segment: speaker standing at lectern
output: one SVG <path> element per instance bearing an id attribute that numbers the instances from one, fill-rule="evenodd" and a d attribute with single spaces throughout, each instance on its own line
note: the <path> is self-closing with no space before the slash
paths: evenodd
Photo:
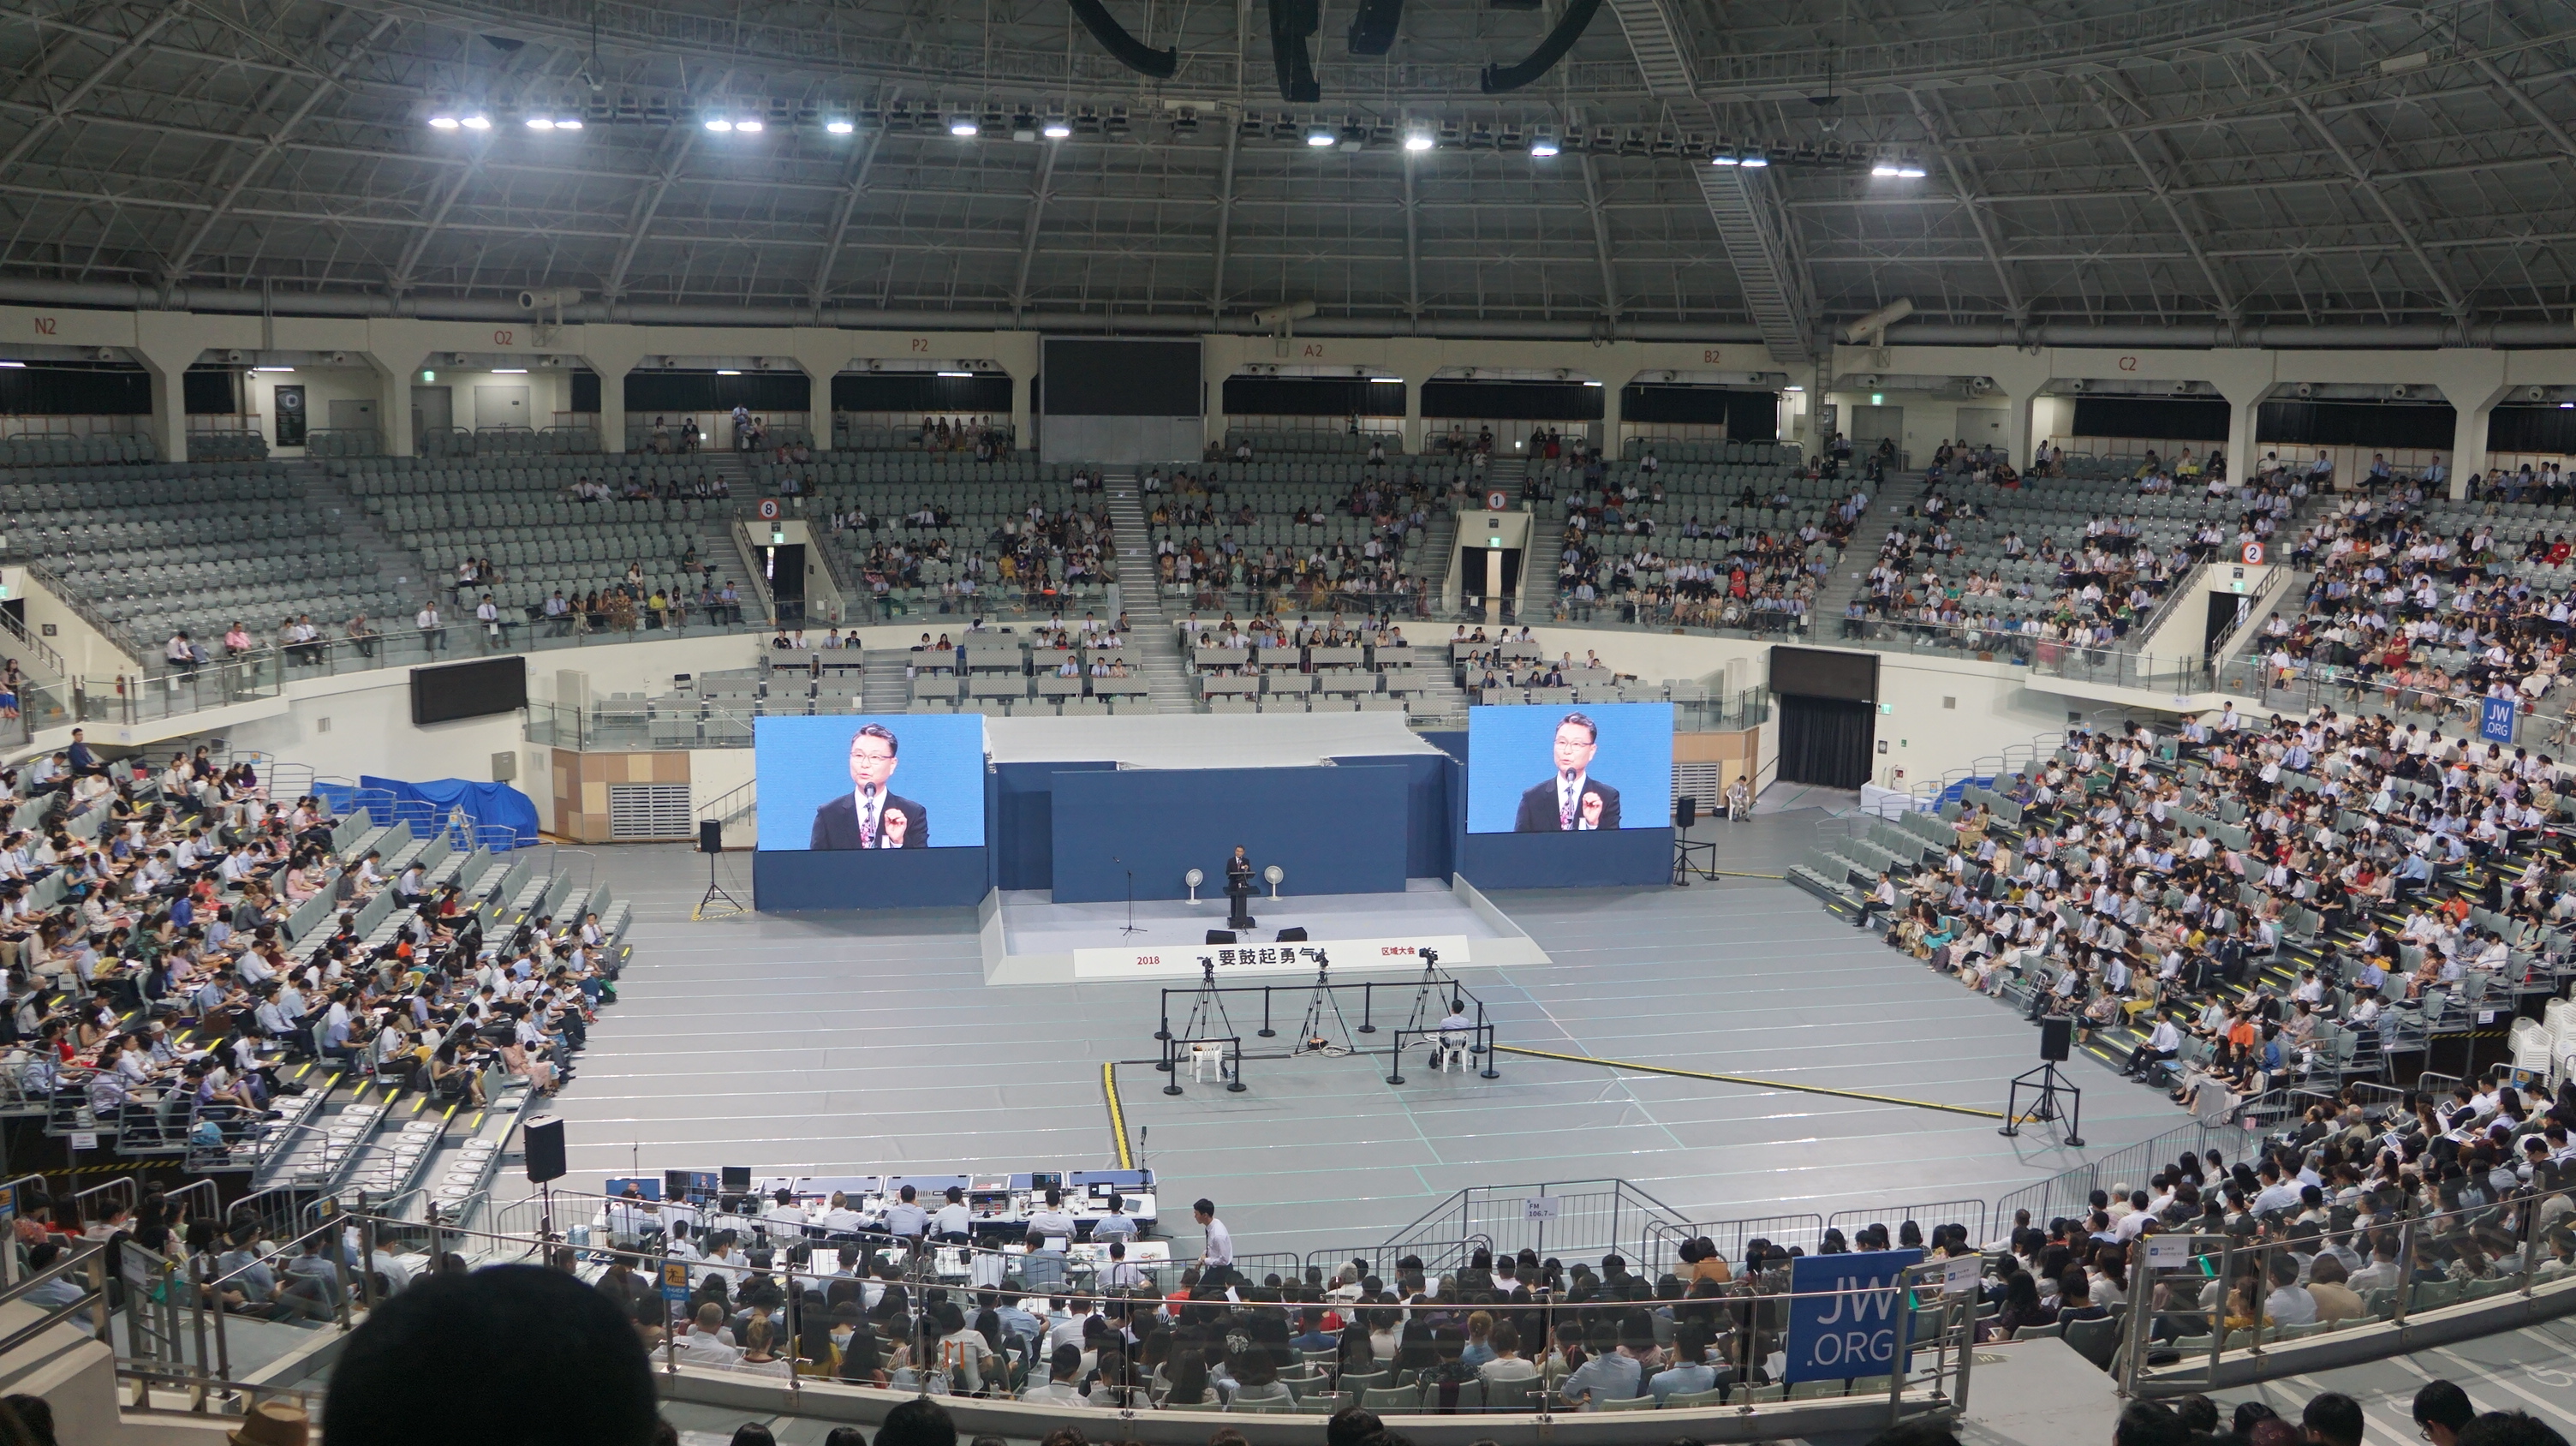
<path id="1" fill-rule="evenodd" d="M 1254 889 L 1254 869 L 1243 846 L 1237 846 L 1226 864 L 1226 888 L 1231 908 L 1227 927 L 1235 929 L 1250 929 L 1256 923 L 1249 911 L 1249 902 Z"/>

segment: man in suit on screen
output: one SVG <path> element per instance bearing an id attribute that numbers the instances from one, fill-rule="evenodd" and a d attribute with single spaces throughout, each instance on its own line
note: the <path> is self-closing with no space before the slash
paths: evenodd
<path id="1" fill-rule="evenodd" d="M 816 811 L 809 849 L 826 850 L 927 847 L 927 811 L 922 804 L 890 793 L 888 783 L 897 766 L 898 744 L 894 734 L 881 724 L 869 723 L 858 730 L 850 743 L 849 766 L 853 792 L 834 798 Z"/>
<path id="2" fill-rule="evenodd" d="M 1587 716 L 1579 712 L 1567 714 L 1555 730 L 1553 748 L 1553 777 L 1530 788 L 1521 799 L 1514 832 L 1533 832 L 1615 830 L 1621 826 L 1618 790 L 1589 777 L 1589 766 L 1598 748 L 1598 726 Z"/>

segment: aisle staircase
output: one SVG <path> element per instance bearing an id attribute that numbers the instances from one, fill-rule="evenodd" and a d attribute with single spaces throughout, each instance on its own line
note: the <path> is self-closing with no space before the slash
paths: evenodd
<path id="1" fill-rule="evenodd" d="M 432 596 L 423 556 L 403 546 L 341 483 L 330 477 L 327 464 L 319 461 L 296 461 L 285 464 L 286 471 L 299 490 L 306 512 L 326 519 L 336 548 L 357 552 L 369 563 L 368 575 L 400 593 L 411 610 Z M 334 623 L 345 623 L 347 619 L 316 619 L 328 635 Z M 389 625 L 389 619 L 377 618 L 378 627 Z"/>
<path id="2" fill-rule="evenodd" d="M 1199 711 L 1171 622 L 1162 609 L 1156 580 L 1151 540 L 1134 472 L 1105 474 L 1103 485 L 1115 540 L 1121 607 L 1130 622 L 1125 646 L 1149 685 L 1153 710 L 1164 715 Z"/>
<path id="3" fill-rule="evenodd" d="M 1813 637 L 1829 639 L 1841 636 L 1841 619 L 1854 596 L 1864 593 L 1866 575 L 1877 559 L 1880 538 L 1887 527 L 1903 519 L 1906 509 L 1919 503 L 1927 488 L 1920 472 L 1892 473 L 1883 491 L 1872 495 L 1869 506 L 1854 527 L 1850 545 L 1844 549 L 1833 573 L 1821 582 L 1809 618 Z"/>

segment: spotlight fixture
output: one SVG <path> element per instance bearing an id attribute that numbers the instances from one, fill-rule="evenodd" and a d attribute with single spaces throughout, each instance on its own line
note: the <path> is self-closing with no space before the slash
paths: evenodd
<path id="1" fill-rule="evenodd" d="M 1870 173 L 1873 177 L 1889 178 L 1896 177 L 1901 174 L 1897 166 L 1892 161 L 1880 161 L 1872 165 Z"/>
<path id="2" fill-rule="evenodd" d="M 856 127 L 851 120 L 840 118 L 833 118 L 826 122 L 825 128 L 828 133 L 836 135 L 849 135 L 855 133 Z"/>
<path id="3" fill-rule="evenodd" d="M 1531 138 L 1527 152 L 1534 158 L 1554 157 L 1560 153 L 1559 143 L 1555 137 L 1544 133 L 1538 133 Z"/>
<path id="4" fill-rule="evenodd" d="M 1915 179 L 1924 178 L 1927 174 L 1926 168 L 1918 161 L 1907 160 L 1899 163 L 1896 173 L 1900 178 Z"/>
<path id="5" fill-rule="evenodd" d="M 566 117 L 555 119 L 554 128 L 558 131 L 581 131 L 584 127 L 584 122 L 578 118 Z"/>
<path id="6" fill-rule="evenodd" d="M 704 122 L 705 130 L 716 133 L 731 133 L 734 129 L 734 124 L 730 119 L 718 116 L 709 118 Z"/>
<path id="7" fill-rule="evenodd" d="M 493 124 L 487 115 L 475 113 L 462 118 L 460 123 L 465 129 L 477 131 L 488 131 Z"/>
<path id="8" fill-rule="evenodd" d="M 1405 132 L 1402 144 L 1405 150 L 1411 152 L 1420 152 L 1432 150 L 1435 144 L 1434 136 L 1427 129 L 1413 128 Z"/>
<path id="9" fill-rule="evenodd" d="M 438 114 L 430 117 L 428 123 L 432 128 L 447 131 L 459 130 L 460 122 L 454 115 Z"/>
<path id="10" fill-rule="evenodd" d="M 525 127 L 533 131 L 548 132 L 555 129 L 555 123 L 552 118 L 544 116 L 530 116 L 524 121 Z"/>
<path id="11" fill-rule="evenodd" d="M 743 119 L 735 123 L 735 129 L 736 133 L 750 134 L 759 133 L 764 130 L 764 123 L 757 119 Z"/>
<path id="12" fill-rule="evenodd" d="M 947 124 L 948 131 L 953 136 L 961 138 L 973 138 L 979 133 L 979 124 L 973 116 L 961 113 L 950 118 Z"/>
<path id="13" fill-rule="evenodd" d="M 1741 165 L 1741 159 L 1733 148 L 1721 147 L 1714 152 L 1710 160 L 1713 165 L 1721 167 L 1731 167 Z"/>
<path id="14" fill-rule="evenodd" d="M 1318 120 L 1308 124 L 1304 134 L 1305 143 L 1310 147 L 1326 148 L 1338 145 L 1339 132 L 1328 122 Z"/>
<path id="15" fill-rule="evenodd" d="M 1770 162 L 1766 154 L 1759 149 L 1746 151 L 1741 157 L 1740 164 L 1743 169 L 1760 169 L 1769 167 Z"/>
<path id="16" fill-rule="evenodd" d="M 1057 140 L 1069 138 L 1073 133 L 1073 128 L 1069 120 L 1059 114 L 1047 118 L 1042 127 L 1041 133 L 1046 139 Z"/>

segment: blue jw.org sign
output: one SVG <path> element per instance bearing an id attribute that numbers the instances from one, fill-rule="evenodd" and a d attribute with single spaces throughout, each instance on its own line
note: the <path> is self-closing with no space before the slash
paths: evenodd
<path id="1" fill-rule="evenodd" d="M 2516 699 L 2489 697 L 2481 700 L 2479 736 L 2482 740 L 2502 744 L 2512 744 L 2515 740 L 2515 731 L 2518 715 L 2518 705 Z"/>
<path id="2" fill-rule="evenodd" d="M 1880 1375 L 1899 1369 L 1896 1336 L 1908 1308 L 1903 1272 L 1924 1259 L 1920 1248 L 1798 1257 L 1793 1263 L 1791 1287 L 1795 1297 L 1790 1313 L 1785 1380 L 1791 1383 Z"/>

